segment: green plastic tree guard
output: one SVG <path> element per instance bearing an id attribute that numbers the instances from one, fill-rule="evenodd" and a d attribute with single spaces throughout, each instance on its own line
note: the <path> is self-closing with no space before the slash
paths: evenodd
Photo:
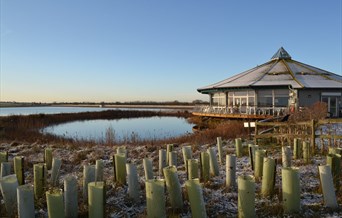
<path id="1" fill-rule="evenodd" d="M 59 172 L 62 164 L 62 160 L 57 158 L 53 158 L 52 163 L 51 178 L 51 182 L 52 186 L 58 186 L 59 180 Z"/>
<path id="2" fill-rule="evenodd" d="M 226 187 L 230 189 L 234 187 L 236 187 L 236 155 L 226 155 Z"/>
<path id="3" fill-rule="evenodd" d="M 263 164 L 263 171 L 262 184 L 261 193 L 264 197 L 268 196 L 272 196 L 272 195 L 274 191 L 275 182 L 276 170 L 276 163 L 275 159 L 264 157 Z"/>
<path id="4" fill-rule="evenodd" d="M 333 147 L 329 147 L 328 150 L 328 154 L 338 154 L 342 155 L 342 148 Z"/>
<path id="5" fill-rule="evenodd" d="M 149 218 L 166 218 L 165 194 L 165 192 L 164 188 L 165 184 L 165 183 L 164 179 L 154 179 L 152 180 L 148 180 L 145 182 L 146 190 L 146 196 L 147 216 Z"/>
<path id="6" fill-rule="evenodd" d="M 242 142 L 241 138 L 236 138 L 235 140 L 236 154 L 237 157 L 242 157 Z"/>
<path id="7" fill-rule="evenodd" d="M 89 218 L 100 218 L 104 217 L 105 207 L 105 183 L 101 181 L 102 182 L 90 182 L 88 185 L 88 190 L 89 196 L 88 200 L 89 212 Z"/>
<path id="8" fill-rule="evenodd" d="M 302 157 L 301 150 L 302 150 L 300 145 L 301 145 L 299 140 L 298 138 L 294 138 L 293 154 L 293 158 L 296 159 L 300 159 Z"/>
<path id="9" fill-rule="evenodd" d="M 184 146 L 182 147 L 183 159 L 185 167 L 186 173 L 188 172 L 187 165 L 187 161 L 188 159 L 192 159 L 192 150 L 191 146 Z"/>
<path id="10" fill-rule="evenodd" d="M 266 155 L 266 150 L 265 150 L 259 149 L 261 150 L 256 150 L 255 153 L 255 166 L 254 173 L 255 179 L 260 179 L 262 177 L 263 173 L 263 164 L 264 158 Z"/>
<path id="11" fill-rule="evenodd" d="M 6 151 L 2 151 L 4 152 L 0 152 L 0 164 L 3 162 L 8 162 L 8 152 Z"/>
<path id="12" fill-rule="evenodd" d="M 5 207 L 7 212 L 7 215 L 10 217 L 14 216 L 17 206 L 17 193 L 18 182 L 17 178 L 15 174 L 11 174 L 13 175 L 4 176 L 4 177 L 0 179 L 0 186 L 2 195 L 5 203 Z"/>
<path id="13" fill-rule="evenodd" d="M 217 142 L 218 158 L 218 162 L 221 166 L 223 162 L 223 156 L 222 143 L 222 139 L 221 137 L 217 137 Z"/>
<path id="14" fill-rule="evenodd" d="M 144 170 L 145 174 L 145 181 L 148 180 L 149 180 L 154 178 L 153 169 L 152 159 L 148 158 L 144 158 L 143 161 Z"/>
<path id="15" fill-rule="evenodd" d="M 310 146 L 308 142 L 304 141 L 303 142 L 303 156 L 304 162 L 305 164 L 309 164 L 311 160 L 310 153 Z"/>
<path id="16" fill-rule="evenodd" d="M 30 218 L 35 217 L 34 201 L 34 197 L 33 186 L 29 184 L 25 185 L 22 185 L 18 187 L 17 188 L 17 193 L 18 213 L 18 217 L 21 218 Z"/>
<path id="17" fill-rule="evenodd" d="M 47 168 L 45 163 L 41 163 L 37 164 L 34 164 L 33 168 L 34 174 L 34 190 L 35 198 L 38 199 L 42 197 L 44 195 L 47 184 Z"/>
<path id="18" fill-rule="evenodd" d="M 202 188 L 199 182 L 199 179 L 190 179 L 185 182 L 185 186 L 187 191 L 191 209 L 192 217 L 201 218 L 205 218 L 207 217 L 204 199 L 203 196 Z"/>
<path id="19" fill-rule="evenodd" d="M 285 213 L 292 213 L 299 212 L 300 210 L 300 183 L 299 170 L 298 168 L 290 167 L 285 167 L 287 168 L 282 168 L 282 190 L 283 208 Z"/>
<path id="20" fill-rule="evenodd" d="M 238 177 L 238 217 L 256 217 L 255 204 L 255 182 L 252 176 L 248 176 L 244 175 Z"/>
<path id="21" fill-rule="evenodd" d="M 167 148 L 166 153 L 167 151 L 166 158 L 166 163 L 169 164 L 169 153 L 173 151 L 174 149 L 174 148 L 173 144 L 167 144 Z"/>
<path id="22" fill-rule="evenodd" d="M 65 216 L 69 218 L 77 218 L 78 216 L 78 183 L 76 177 L 73 175 L 67 175 L 64 180 L 64 194 L 65 212 Z"/>
<path id="23" fill-rule="evenodd" d="M 321 186 L 323 193 L 324 201 L 324 205 L 327 207 L 332 208 L 334 209 L 338 207 L 334 188 L 333 179 L 330 166 L 329 165 L 325 165 L 323 166 L 318 166 L 320 176 Z"/>
<path id="24" fill-rule="evenodd" d="M 53 157 L 52 152 L 52 148 L 46 148 L 45 150 L 44 161 L 46 165 L 48 171 L 49 170 L 50 170 L 52 166 L 52 159 Z"/>
<path id="25" fill-rule="evenodd" d="M 11 174 L 11 164 L 8 162 L 2 162 L 1 165 L 1 173 L 0 178 L 4 177 Z"/>
<path id="26" fill-rule="evenodd" d="M 258 145 L 248 144 L 249 160 L 249 162 L 253 171 L 254 171 L 255 165 L 255 151 L 258 150 L 259 146 Z"/>
<path id="27" fill-rule="evenodd" d="M 103 178 L 103 172 L 104 164 L 102 159 L 98 159 L 100 160 L 96 160 L 95 169 L 95 180 L 96 182 L 105 180 Z"/>
<path id="28" fill-rule="evenodd" d="M 291 147 L 289 146 L 283 146 L 282 149 L 282 166 L 285 167 L 291 167 Z"/>
<path id="29" fill-rule="evenodd" d="M 53 189 L 46 192 L 46 199 L 47 203 L 48 217 L 51 218 L 60 218 L 65 217 L 65 212 L 63 198 L 63 191 L 60 189 Z"/>
<path id="30" fill-rule="evenodd" d="M 127 162 L 126 166 L 128 185 L 128 194 L 131 199 L 135 202 L 139 202 L 140 198 L 140 185 L 138 179 L 138 175 L 136 166 L 133 164 L 128 164 Z"/>
<path id="31" fill-rule="evenodd" d="M 18 180 L 18 184 L 20 185 L 24 185 L 25 183 L 24 165 L 24 157 L 22 156 L 17 156 L 13 158 L 14 166 L 14 171 L 16 175 Z"/>
<path id="32" fill-rule="evenodd" d="M 338 192 L 340 189 L 340 183 L 341 165 L 341 155 L 337 154 L 328 154 L 327 157 L 327 165 L 329 165 L 331 169 L 333 178 L 333 182 Z"/>
<path id="33" fill-rule="evenodd" d="M 117 154 L 124 154 L 127 160 L 128 155 L 127 151 L 126 146 L 121 146 L 117 148 Z"/>
<path id="34" fill-rule="evenodd" d="M 126 175 L 127 177 L 126 168 L 126 155 L 124 154 L 115 154 L 115 163 L 116 171 L 115 169 L 116 175 L 116 182 L 120 185 L 125 185 L 126 183 Z"/>
<path id="35" fill-rule="evenodd" d="M 160 149 L 159 152 L 159 176 L 162 176 L 163 174 L 163 168 L 166 167 L 166 163 L 167 163 L 166 161 L 167 153 L 165 149 Z"/>
<path id="36" fill-rule="evenodd" d="M 188 179 L 194 179 L 199 178 L 199 163 L 198 159 L 188 159 Z"/>
<path id="37" fill-rule="evenodd" d="M 169 162 L 169 164 L 168 162 L 169 166 L 177 166 L 177 151 L 170 151 L 172 152 L 168 152 L 169 159 L 168 157 Z"/>
<path id="38" fill-rule="evenodd" d="M 84 165 L 83 172 L 83 198 L 84 202 L 87 202 L 88 200 L 88 184 L 95 181 L 95 165 Z"/>
<path id="39" fill-rule="evenodd" d="M 209 181 L 210 175 L 210 160 L 208 152 L 201 152 L 200 157 L 200 169 L 201 179 L 204 183 L 205 182 Z"/>
<path id="40" fill-rule="evenodd" d="M 182 196 L 181 187 L 177 173 L 177 168 L 174 166 L 168 166 L 163 169 L 164 174 L 166 183 L 167 190 L 169 195 L 170 203 L 171 207 L 174 209 L 179 209 L 183 207 L 183 201 Z"/>
<path id="41" fill-rule="evenodd" d="M 218 164 L 217 157 L 213 148 L 208 148 L 207 151 L 209 155 L 210 165 L 210 174 L 213 176 L 218 176 L 219 174 L 219 168 Z"/>

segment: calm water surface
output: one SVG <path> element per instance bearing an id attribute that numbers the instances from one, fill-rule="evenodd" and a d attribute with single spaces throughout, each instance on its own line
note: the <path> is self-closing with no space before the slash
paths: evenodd
<path id="1" fill-rule="evenodd" d="M 174 117 L 150 117 L 148 118 L 136 118 L 112 120 L 102 120 L 80 121 L 72 122 L 49 127 L 44 129 L 43 132 L 49 133 L 69 138 L 80 139 L 88 139 L 101 141 L 106 139 L 106 132 L 112 132 L 116 141 L 124 142 L 131 141 L 133 138 L 142 140 L 147 139 L 151 140 L 157 139 L 161 139 L 179 136 L 192 132 L 192 125 L 188 123 L 186 119 Z"/>
<path id="2" fill-rule="evenodd" d="M 162 109 L 137 108 L 110 108 L 90 107 L 7 107 L 5 108 L 0 108 L 0 116 L 19 115 L 43 114 L 49 114 L 68 113 L 89 112 L 101 111 L 110 110 L 156 110 L 158 111 Z"/>

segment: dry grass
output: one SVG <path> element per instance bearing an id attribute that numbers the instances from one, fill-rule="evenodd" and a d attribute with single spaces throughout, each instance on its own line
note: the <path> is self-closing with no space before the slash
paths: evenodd
<path id="1" fill-rule="evenodd" d="M 302 110 L 296 112 L 290 116 L 289 121 L 293 122 L 304 121 L 313 120 L 311 119 L 317 120 L 326 118 L 328 113 L 328 107 L 326 103 L 322 102 L 317 102 L 311 106 L 307 108 L 303 108 Z"/>

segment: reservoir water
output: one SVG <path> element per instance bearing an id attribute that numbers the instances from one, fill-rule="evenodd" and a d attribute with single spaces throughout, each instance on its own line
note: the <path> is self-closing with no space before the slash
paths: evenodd
<path id="1" fill-rule="evenodd" d="M 21 115 L 42 114 L 49 114 L 68 113 L 89 112 L 101 111 L 110 110 L 161 110 L 161 109 L 139 108 L 111 108 L 89 107 L 50 107 L 46 106 L 44 107 L 1 107 L 0 110 L 0 116 Z"/>
<path id="2" fill-rule="evenodd" d="M 45 128 L 43 132 L 65 137 L 67 138 L 103 141 L 107 139 L 109 134 L 118 142 L 130 142 L 136 140 L 155 140 L 175 137 L 187 134 L 192 132 L 192 126 L 185 118 L 169 117 L 149 117 L 147 118 L 136 118 L 112 120 L 101 120 L 79 121 L 62 124 Z"/>

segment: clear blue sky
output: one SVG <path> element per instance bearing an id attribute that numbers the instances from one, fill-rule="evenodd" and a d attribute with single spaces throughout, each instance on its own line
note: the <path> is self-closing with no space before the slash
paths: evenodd
<path id="1" fill-rule="evenodd" d="M 338 74 L 342 73 L 342 5 L 341 0 L 317 1 L 308 0 L 266 1 L 238 1 L 218 0 L 210 1 L 188 0 L 110 0 L 106 1 L 70 0 L 29 0 L 25 1 L 9 0 L 1 0 L 1 101 L 34 101 L 38 102 L 67 101 L 150 101 L 192 101 L 196 99 L 207 100 L 208 96 L 197 93 L 196 89 L 219 81 L 268 61 L 282 45 L 294 59 Z"/>

